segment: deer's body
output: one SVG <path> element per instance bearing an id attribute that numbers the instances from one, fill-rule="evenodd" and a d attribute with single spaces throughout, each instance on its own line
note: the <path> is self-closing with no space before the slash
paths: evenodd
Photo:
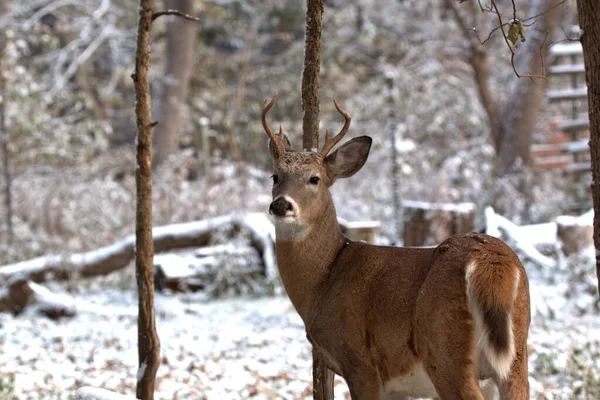
<path id="1" fill-rule="evenodd" d="M 528 282 L 524 268 L 510 248 L 498 239 L 477 233 L 451 237 L 439 246 L 431 249 L 384 247 L 349 241 L 340 233 L 333 203 L 328 188 L 336 178 L 351 176 L 363 166 L 369 151 L 370 139 L 363 137 L 354 139 L 327 157 L 327 153 L 333 145 L 326 139 L 326 151 L 316 153 L 291 151 L 283 141 L 283 133 L 279 138 L 269 130 L 264 118 L 272 103 L 263 110 L 263 122 L 272 140 L 275 171 L 271 211 L 276 217 L 276 254 L 281 277 L 288 295 L 304 322 L 308 338 L 328 367 L 346 379 L 353 399 L 368 400 L 438 397 L 442 399 L 483 399 L 478 382 L 491 378 L 499 388 L 501 399 L 529 399 L 526 341 L 530 317 Z M 349 116 L 335 104 L 347 120 L 341 136 L 349 124 Z"/>

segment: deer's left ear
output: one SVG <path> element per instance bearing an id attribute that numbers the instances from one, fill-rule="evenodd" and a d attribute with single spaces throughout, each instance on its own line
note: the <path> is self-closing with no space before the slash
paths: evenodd
<path id="1" fill-rule="evenodd" d="M 360 170 L 368 158 L 369 151 L 373 140 L 367 136 L 361 136 L 348 141 L 333 153 L 327 156 L 325 160 L 328 172 L 333 182 L 336 178 L 345 178 L 350 177 Z"/>

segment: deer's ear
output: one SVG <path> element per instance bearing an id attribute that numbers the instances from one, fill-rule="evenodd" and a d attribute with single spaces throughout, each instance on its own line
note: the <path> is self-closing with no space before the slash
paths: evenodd
<path id="1" fill-rule="evenodd" d="M 327 156 L 325 160 L 329 174 L 333 182 L 336 178 L 346 178 L 351 176 L 358 172 L 367 160 L 372 141 L 371 137 L 365 136 L 361 136 L 348 141 L 333 153 Z"/>
<path id="2" fill-rule="evenodd" d="M 272 158 L 275 159 L 274 145 L 272 141 L 273 140 L 268 139 L 268 147 Z M 287 135 L 284 134 L 284 138 L 285 148 L 287 150 L 291 150 L 292 148 L 291 144 Z"/>

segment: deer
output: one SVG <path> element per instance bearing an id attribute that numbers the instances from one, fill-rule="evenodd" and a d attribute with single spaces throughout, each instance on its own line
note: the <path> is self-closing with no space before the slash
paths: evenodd
<path id="1" fill-rule="evenodd" d="M 509 246 L 497 238 L 476 232 L 452 236 L 434 248 L 379 246 L 350 240 L 342 234 L 337 222 L 336 211 L 329 189 L 337 179 L 351 177 L 359 171 L 367 160 L 372 141 L 368 136 L 355 137 L 331 152 L 347 133 L 352 117 L 334 100 L 335 109 L 346 119 L 342 128 L 333 138 L 326 129 L 322 150 L 294 151 L 281 125 L 277 134 L 270 129 L 266 117 L 276 100 L 277 94 L 262 107 L 262 125 L 269 138 L 269 149 L 273 164 L 272 202 L 268 210 L 274 220 L 276 236 L 275 249 L 278 268 L 285 291 L 304 324 L 308 341 L 327 367 L 346 381 L 352 400 L 402 399 L 429 397 L 443 399 L 492 399 L 497 388 L 500 399 L 529 400 L 527 339 L 530 320 L 530 302 L 527 274 L 518 257 Z"/>

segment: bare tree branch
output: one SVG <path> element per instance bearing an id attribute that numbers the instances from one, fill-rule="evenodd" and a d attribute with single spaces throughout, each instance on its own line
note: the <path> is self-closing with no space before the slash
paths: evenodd
<path id="1" fill-rule="evenodd" d="M 191 21 L 200 21 L 200 19 L 184 13 L 177 10 L 173 10 L 169 9 L 169 10 L 157 12 L 153 13 L 152 17 L 152 21 L 153 21 L 162 16 L 167 15 L 173 15 L 178 16 Z"/>

